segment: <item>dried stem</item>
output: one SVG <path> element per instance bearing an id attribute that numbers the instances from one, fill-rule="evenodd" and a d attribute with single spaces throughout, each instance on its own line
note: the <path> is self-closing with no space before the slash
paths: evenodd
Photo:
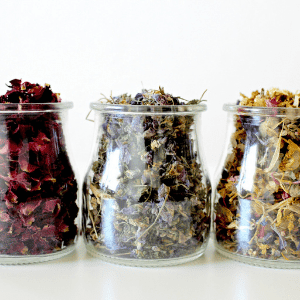
<path id="1" fill-rule="evenodd" d="M 97 233 L 95 225 L 92 214 L 91 214 L 90 210 L 88 210 L 89 216 L 92 222 L 93 228 L 95 232 L 95 234 L 98 240 L 99 237 Z"/>
<path id="2" fill-rule="evenodd" d="M 199 101 L 201 102 L 204 95 L 207 91 L 207 89 L 203 92 L 202 96 L 201 96 Z"/>
<path id="3" fill-rule="evenodd" d="M 163 209 L 168 198 L 169 194 L 167 194 L 161 208 L 160 209 L 158 214 L 156 218 L 152 224 L 136 239 L 136 242 L 143 236 L 154 226 L 161 214 L 162 210 Z"/>

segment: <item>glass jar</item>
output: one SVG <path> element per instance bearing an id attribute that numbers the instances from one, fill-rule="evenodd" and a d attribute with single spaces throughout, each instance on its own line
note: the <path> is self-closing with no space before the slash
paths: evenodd
<path id="1" fill-rule="evenodd" d="M 228 112 L 228 120 L 227 143 L 225 154 L 217 174 L 216 186 L 214 190 L 214 213 L 215 245 L 218 252 L 230 258 L 251 264 L 268 267 L 283 268 L 300 268 L 300 262 L 300 109 L 295 108 L 261 107 L 250 107 L 235 105 L 225 105 L 224 110 Z"/>
<path id="2" fill-rule="evenodd" d="M 162 266 L 179 264 L 195 259 L 204 253 L 208 240 L 210 225 L 211 199 L 211 186 L 204 164 L 200 146 L 200 114 L 207 109 L 205 105 L 156 106 L 140 105 L 139 106 L 92 103 L 91 107 L 95 112 L 95 139 L 92 154 L 92 160 L 85 179 L 83 191 L 84 206 L 83 211 L 83 232 L 87 249 L 89 253 L 109 262 L 133 266 Z"/>
<path id="3" fill-rule="evenodd" d="M 67 109 L 72 108 L 72 103 L 27 104 L 0 104 L 0 264 L 20 264 L 46 261 L 61 257 L 71 252 L 77 239 L 78 227 L 77 182 L 70 162 L 63 129 L 65 125 Z"/>

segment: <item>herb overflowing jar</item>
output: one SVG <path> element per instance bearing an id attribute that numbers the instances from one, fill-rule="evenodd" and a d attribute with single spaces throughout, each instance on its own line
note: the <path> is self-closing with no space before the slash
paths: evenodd
<path id="1" fill-rule="evenodd" d="M 202 159 L 199 136 L 200 113 L 207 108 L 197 100 L 186 102 L 179 98 L 165 93 L 162 87 L 158 90 L 144 90 L 133 98 L 126 94 L 108 99 L 106 104 L 92 103 L 91 107 L 95 112 L 96 135 L 92 161 L 85 179 L 84 189 L 83 230 L 87 249 L 89 253 L 109 262 L 134 266 L 162 266 L 179 264 L 195 259 L 204 253 L 207 244 L 210 226 L 210 203 L 211 187 Z"/>
<path id="2" fill-rule="evenodd" d="M 71 252 L 74 248 L 78 230 L 77 223 L 78 207 L 77 202 L 77 182 L 70 162 L 63 129 L 66 118 L 67 109 L 72 108 L 72 103 L 60 103 L 59 95 L 52 92 L 49 85 L 42 86 L 15 79 L 11 81 L 10 90 L 4 95 L 0 97 L 0 264 L 20 264 L 46 261 L 61 257 Z"/>
<path id="3" fill-rule="evenodd" d="M 294 94 L 276 89 L 272 89 L 266 92 L 253 92 L 251 97 L 242 96 L 243 100 L 236 105 L 225 105 L 223 109 L 229 113 L 228 122 L 228 141 L 229 145 L 223 166 L 219 174 L 214 198 L 215 220 L 215 244 L 218 251 L 225 256 L 247 263 L 266 267 L 285 268 L 300 268 L 300 113 L 299 102 L 300 94 Z"/>

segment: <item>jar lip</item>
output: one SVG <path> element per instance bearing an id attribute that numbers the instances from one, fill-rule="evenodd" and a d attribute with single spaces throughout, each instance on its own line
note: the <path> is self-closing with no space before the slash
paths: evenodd
<path id="1" fill-rule="evenodd" d="M 232 104 L 227 103 L 223 105 L 223 110 L 229 112 L 235 113 L 241 115 L 254 115 L 279 117 L 283 116 L 300 116 L 300 108 L 286 107 L 267 107 L 247 106 Z"/>
<path id="2" fill-rule="evenodd" d="M 156 114 L 174 113 L 178 112 L 188 114 L 200 112 L 208 110 L 206 104 L 182 105 L 134 105 L 114 104 L 110 104 L 95 102 L 91 102 L 90 107 L 91 109 L 109 113 L 158 113 Z"/>
<path id="3" fill-rule="evenodd" d="M 73 108 L 73 102 L 60 102 L 58 103 L 0 103 L 0 114 L 3 113 L 14 113 L 19 112 L 17 113 L 30 112 L 42 112 L 59 111 L 67 109 Z"/>

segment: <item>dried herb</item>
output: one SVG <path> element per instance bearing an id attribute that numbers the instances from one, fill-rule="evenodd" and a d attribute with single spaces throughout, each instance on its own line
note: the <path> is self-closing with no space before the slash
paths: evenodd
<path id="1" fill-rule="evenodd" d="M 194 253 L 201 247 L 208 237 L 210 224 L 210 185 L 208 179 L 204 175 L 192 136 L 195 116 L 193 114 L 181 116 L 177 114 L 120 114 L 104 113 L 99 140 L 98 157 L 92 167 L 92 178 L 86 189 L 87 199 L 84 223 L 84 231 L 88 242 L 95 246 L 98 251 L 104 254 L 127 258 L 133 257 L 140 259 L 174 258 Z M 125 94 L 107 99 L 110 104 L 139 105 L 181 105 L 190 104 L 182 99 L 166 93 L 162 87 L 157 90 L 145 90 L 133 97 Z M 194 100 L 196 105 L 201 100 Z"/>
<path id="2" fill-rule="evenodd" d="M 76 204 L 77 192 L 77 184 L 66 150 L 60 115 L 56 112 L 31 112 L 23 113 L 17 110 L 13 113 L 7 113 L 3 110 L 0 116 L 1 120 L 0 127 L 0 254 L 13 255 L 36 255 L 56 252 L 73 243 L 78 231 L 74 221 L 78 213 L 78 208 Z M 49 85 L 42 86 L 15 79 L 11 81 L 10 90 L 0 98 L 1 104 L 20 103 L 41 103 L 60 102 L 59 95 L 52 92 Z"/>
<path id="3" fill-rule="evenodd" d="M 276 89 L 266 91 L 255 91 L 249 98 L 241 94 L 243 99 L 237 104 L 241 105 L 235 117 L 235 131 L 231 138 L 231 147 L 232 151 L 228 154 L 217 189 L 215 209 L 215 215 L 216 239 L 219 246 L 228 251 L 242 255 L 257 258 L 273 260 L 300 260 L 300 254 L 300 122 L 298 110 L 294 112 L 299 106 L 300 93 L 293 94 L 289 92 Z M 263 111 L 253 114 L 244 111 L 250 106 L 270 108 L 267 114 Z"/>

